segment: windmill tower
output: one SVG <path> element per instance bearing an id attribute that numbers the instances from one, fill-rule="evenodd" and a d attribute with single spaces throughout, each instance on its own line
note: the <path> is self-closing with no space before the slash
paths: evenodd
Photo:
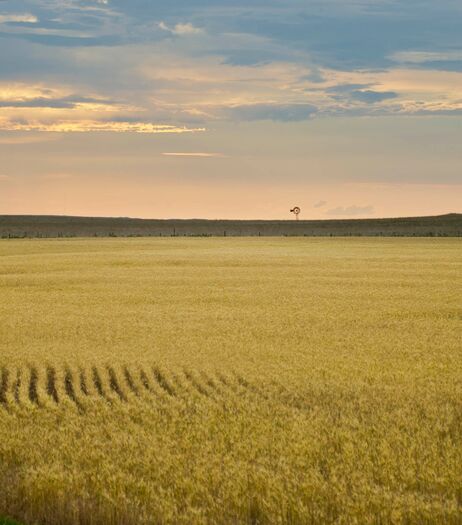
<path id="1" fill-rule="evenodd" d="M 301 211 L 300 207 L 296 206 L 294 208 L 289 211 L 294 214 L 297 221 L 299 220 L 299 215 Z"/>

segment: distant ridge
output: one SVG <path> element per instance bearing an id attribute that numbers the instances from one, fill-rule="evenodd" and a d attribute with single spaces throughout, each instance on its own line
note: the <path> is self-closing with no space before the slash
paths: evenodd
<path id="1" fill-rule="evenodd" d="M 405 236 L 431 237 L 435 236 L 456 237 L 462 236 L 462 214 L 451 213 L 439 216 L 367 219 L 323 220 L 223 220 L 191 219 L 145 219 L 127 218 L 31 215 L 0 215 L 0 238 L 73 237 L 188 236 Z"/>

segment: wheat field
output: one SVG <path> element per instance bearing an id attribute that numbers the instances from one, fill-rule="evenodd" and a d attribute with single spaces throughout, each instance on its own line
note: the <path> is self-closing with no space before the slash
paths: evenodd
<path id="1" fill-rule="evenodd" d="M 208 239 L 163 238 L 153 239 L 0 240 L 0 515 L 35 524 L 462 524 L 462 242 L 458 239 L 365 239 L 264 238 Z"/>

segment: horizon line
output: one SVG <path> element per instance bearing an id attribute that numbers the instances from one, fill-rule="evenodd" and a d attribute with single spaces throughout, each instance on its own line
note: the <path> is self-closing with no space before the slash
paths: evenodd
<path id="1" fill-rule="evenodd" d="M 444 214 L 430 215 L 402 216 L 378 217 L 348 217 L 312 219 L 301 219 L 297 220 L 293 219 L 256 219 L 242 218 L 224 219 L 216 218 L 212 219 L 208 218 L 193 217 L 187 218 L 177 218 L 173 217 L 167 218 L 148 218 L 125 216 L 105 216 L 53 214 L 0 214 L 0 218 L 28 217 L 45 218 L 62 218 L 85 219 L 129 220 L 140 221 L 181 221 L 185 222 L 190 221 L 215 222 L 288 222 L 293 223 L 316 222 L 343 221 L 369 221 L 378 220 L 411 219 L 435 218 L 453 216 L 462 216 L 462 212 L 449 212 Z"/>

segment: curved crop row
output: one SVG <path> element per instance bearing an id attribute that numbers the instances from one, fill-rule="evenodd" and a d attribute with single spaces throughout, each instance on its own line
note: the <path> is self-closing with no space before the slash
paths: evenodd
<path id="1" fill-rule="evenodd" d="M 209 375 L 203 371 L 194 371 L 185 369 L 179 372 L 172 372 L 163 370 L 157 366 L 149 367 L 131 366 L 92 366 L 83 368 L 71 367 L 58 367 L 51 366 L 6 367 L 0 368 L 0 406 L 7 408 L 13 406 L 50 407 L 64 403 L 71 403 L 83 410 L 86 401 L 102 400 L 109 403 L 128 402 L 138 399 L 156 399 L 161 402 L 172 400 L 176 398 L 208 400 L 212 402 L 248 395 L 261 395 L 257 388 L 239 376 L 224 376 L 220 374 Z"/>

